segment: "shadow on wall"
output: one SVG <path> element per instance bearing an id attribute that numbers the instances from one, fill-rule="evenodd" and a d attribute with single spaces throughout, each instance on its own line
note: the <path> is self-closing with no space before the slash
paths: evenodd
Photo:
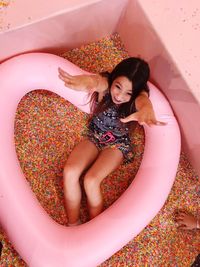
<path id="1" fill-rule="evenodd" d="M 157 77 L 157 79 L 152 78 L 151 80 L 167 93 L 168 98 L 170 98 L 170 101 L 178 101 L 191 103 L 195 103 L 197 102 L 180 73 L 179 72 L 175 67 L 175 64 L 172 64 L 172 60 L 170 61 L 168 60 L 169 56 L 165 57 L 161 54 L 156 56 L 155 56 L 151 59 L 149 61 L 150 66 L 152 71 L 153 77 Z M 160 82 L 158 81 L 162 81 L 162 85 Z"/>
<path id="2" fill-rule="evenodd" d="M 183 148 L 189 157 L 190 161 L 199 174 L 200 172 L 199 162 L 200 146 L 199 140 L 200 124 L 199 118 L 200 114 L 200 106 L 197 99 L 194 96 L 191 90 L 188 86 L 180 72 L 177 69 L 175 64 L 171 58 L 163 48 L 162 53 L 161 53 L 153 57 L 148 61 L 150 65 L 152 73 L 152 82 L 159 87 L 170 101 L 170 103 L 179 122 L 180 127 L 182 136 L 182 142 Z"/>

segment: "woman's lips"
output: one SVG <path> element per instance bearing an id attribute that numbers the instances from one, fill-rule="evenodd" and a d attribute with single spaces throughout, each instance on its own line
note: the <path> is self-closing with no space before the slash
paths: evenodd
<path id="1" fill-rule="evenodd" d="M 113 98 L 113 102 L 116 104 L 121 104 L 121 101 L 118 101 L 114 96 Z"/>

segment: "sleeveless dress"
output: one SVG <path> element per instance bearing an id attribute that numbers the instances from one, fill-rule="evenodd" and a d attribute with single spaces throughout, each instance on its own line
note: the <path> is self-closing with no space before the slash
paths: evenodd
<path id="1" fill-rule="evenodd" d="M 94 115 L 89 124 L 87 136 L 90 141 L 94 143 L 99 150 L 102 150 L 108 147 L 115 148 L 119 149 L 122 153 L 124 157 L 124 162 L 127 163 L 132 162 L 134 154 L 133 151 L 133 146 L 131 142 L 129 134 L 129 130 L 125 123 L 121 122 L 119 117 L 118 106 L 114 105 L 108 108 L 104 111 L 99 113 L 98 115 Z"/>

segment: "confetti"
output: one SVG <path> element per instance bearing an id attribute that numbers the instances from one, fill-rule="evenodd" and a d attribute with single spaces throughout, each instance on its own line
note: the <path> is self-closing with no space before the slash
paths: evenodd
<path id="1" fill-rule="evenodd" d="M 7 7 L 10 3 L 10 0 L 0 0 L 0 9 L 3 8 Z"/>

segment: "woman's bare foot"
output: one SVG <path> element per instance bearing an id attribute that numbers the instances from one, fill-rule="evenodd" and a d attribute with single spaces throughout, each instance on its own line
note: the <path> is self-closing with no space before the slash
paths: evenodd
<path id="1" fill-rule="evenodd" d="M 178 229 L 183 230 L 192 230 L 199 229 L 199 221 L 196 217 L 192 215 L 182 211 L 178 211 L 176 215 L 175 216 L 175 221 L 176 221 L 178 225 Z"/>
<path id="2" fill-rule="evenodd" d="M 77 226 L 81 224 L 80 218 L 79 220 L 74 223 L 69 223 L 66 225 L 72 227 L 73 226 Z"/>

